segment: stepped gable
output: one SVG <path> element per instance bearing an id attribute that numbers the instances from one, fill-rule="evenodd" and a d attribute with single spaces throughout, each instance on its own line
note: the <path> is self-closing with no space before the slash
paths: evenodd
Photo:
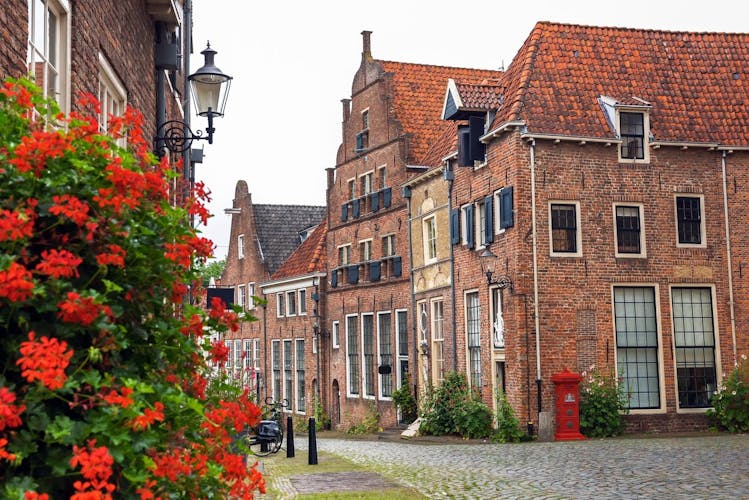
<path id="1" fill-rule="evenodd" d="M 323 220 L 313 231 L 307 238 L 289 257 L 272 276 L 270 280 L 275 280 L 297 276 L 301 276 L 317 272 L 326 273 L 326 247 L 327 221 Z"/>
<path id="2" fill-rule="evenodd" d="M 607 96 L 619 101 L 635 99 L 648 102 L 652 107 L 650 114 L 651 131 L 656 141 L 718 143 L 741 146 L 749 144 L 749 34 L 679 32 L 586 26 L 538 22 L 504 75 L 505 94 L 492 128 L 509 121 L 524 120 L 529 132 L 600 138 L 615 137 L 598 102 L 599 97 Z"/>
<path id="3" fill-rule="evenodd" d="M 255 204 L 253 208 L 258 238 L 264 261 L 271 275 L 277 271 L 282 264 L 300 244 L 302 240 L 299 233 L 319 224 L 323 219 L 326 213 L 326 206 L 283 205 Z"/>

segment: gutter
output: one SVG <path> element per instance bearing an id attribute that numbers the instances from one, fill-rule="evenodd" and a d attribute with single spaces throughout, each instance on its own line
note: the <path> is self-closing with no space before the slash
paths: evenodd
<path id="1" fill-rule="evenodd" d="M 533 269 L 534 319 L 536 354 L 536 365 L 537 375 L 536 379 L 537 391 L 537 400 L 538 412 L 541 413 L 542 409 L 542 387 L 541 366 L 540 343 L 540 326 L 539 313 L 538 290 L 538 265 L 537 242 L 536 207 L 536 201 L 535 158 L 535 139 L 531 139 L 529 143 L 530 149 L 531 197 L 532 223 Z"/>

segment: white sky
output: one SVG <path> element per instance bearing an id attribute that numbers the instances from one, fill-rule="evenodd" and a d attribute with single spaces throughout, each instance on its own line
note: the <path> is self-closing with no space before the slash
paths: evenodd
<path id="1" fill-rule="evenodd" d="M 749 32 L 749 4 L 744 0 L 626 0 L 612 3 L 604 0 L 538 0 L 534 1 L 480 0 L 455 1 L 435 0 L 284 0 L 193 0 L 195 52 L 191 60 L 192 72 L 204 63 L 200 53 L 208 39 L 217 53 L 216 66 L 234 77 L 224 117 L 215 120 L 214 144 L 194 143 L 205 149 L 204 163 L 196 167 L 196 178 L 205 182 L 212 192 L 213 202 L 208 206 L 213 216 L 201 231 L 216 243 L 216 258 L 226 258 L 231 218 L 222 212 L 231 205 L 237 180 L 246 180 L 254 203 L 324 205 L 326 168 L 334 166 L 341 135 L 341 99 L 350 97 L 352 80 L 361 58 L 361 30 L 372 31 L 371 45 L 373 58 L 393 61 L 498 70 L 503 61 L 506 68 L 538 20 L 589 25 L 688 31 Z M 193 129 L 206 127 L 205 119 L 193 118 Z"/>

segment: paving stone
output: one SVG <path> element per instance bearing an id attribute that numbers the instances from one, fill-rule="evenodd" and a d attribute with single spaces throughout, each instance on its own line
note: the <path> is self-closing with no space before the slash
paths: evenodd
<path id="1" fill-rule="evenodd" d="M 388 480 L 379 474 L 373 472 L 369 472 L 349 471 L 351 472 L 343 472 L 312 474 L 303 474 L 290 477 L 291 484 L 296 491 L 301 494 L 312 493 L 321 493 L 343 491 L 365 491 L 398 488 L 399 484 L 392 481 Z"/>

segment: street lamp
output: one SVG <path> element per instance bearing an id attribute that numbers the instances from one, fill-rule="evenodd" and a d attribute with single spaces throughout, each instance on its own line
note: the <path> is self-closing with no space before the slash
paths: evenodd
<path id="1" fill-rule="evenodd" d="M 490 286 L 494 285 L 501 289 L 509 288 L 512 293 L 512 281 L 510 277 L 506 275 L 501 275 L 495 276 L 496 266 L 498 259 L 496 255 L 492 252 L 487 245 L 479 257 L 483 274 L 485 274 L 487 280 L 487 284 Z"/>
<path id="2" fill-rule="evenodd" d="M 231 84 L 232 77 L 223 73 L 214 63 L 214 57 L 217 52 L 210 47 L 209 42 L 206 49 L 201 52 L 204 57 L 204 65 L 188 77 L 189 84 L 198 115 L 207 117 L 208 123 L 205 137 L 200 129 L 194 133 L 184 121 L 176 120 L 167 121 L 159 127 L 155 139 L 156 145 L 161 144 L 173 153 L 181 153 L 190 148 L 194 140 L 206 140 L 212 145 L 214 131 L 213 118 L 223 116 L 227 98 Z"/>

